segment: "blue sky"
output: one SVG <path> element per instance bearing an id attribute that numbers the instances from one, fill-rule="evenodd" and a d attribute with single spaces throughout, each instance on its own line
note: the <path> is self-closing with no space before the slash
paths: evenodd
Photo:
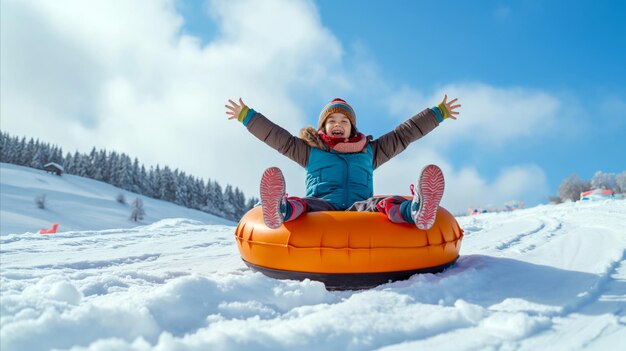
<path id="1" fill-rule="evenodd" d="M 580 105 L 579 115 L 564 119 L 568 123 L 579 123 L 586 128 L 575 135 L 561 135 L 535 140 L 531 137 L 496 149 L 474 145 L 461 146 L 449 155 L 455 164 L 474 164 L 489 172 L 496 172 L 499 166 L 521 162 L 535 162 L 547 170 L 550 189 L 555 189 L 563 178 L 574 172 L 589 180 L 596 171 L 619 172 L 626 170 L 626 142 L 623 137 L 626 127 L 626 26 L 622 23 L 626 5 L 623 1 L 484 1 L 470 2 L 448 1 L 395 1 L 383 5 L 378 1 L 342 1 L 316 0 L 322 23 L 349 49 L 345 64 L 363 54 L 351 50 L 364 50 L 368 60 L 373 60 L 389 84 L 402 85 L 407 84 L 427 89 L 459 81 L 487 83 L 496 86 L 544 90 L 567 98 Z M 185 30 L 208 41 L 215 35 L 215 26 L 200 15 L 206 5 L 204 1 L 181 2 L 177 5 L 186 18 Z M 356 92 L 360 115 L 384 113 L 379 106 L 368 104 L 368 99 L 359 100 Z M 602 101 L 615 101 L 614 116 L 604 116 L 605 110 L 597 105 Z M 387 127 L 371 123 L 372 132 L 384 133 Z M 314 105 L 309 112 L 313 116 L 317 111 Z M 507 115 L 499 116 L 505 124 Z"/>
<path id="2" fill-rule="evenodd" d="M 543 202 L 567 175 L 574 173 L 589 180 L 597 170 L 616 173 L 626 170 L 623 152 L 626 148 L 626 26 L 620 22 L 626 3 L 618 1 L 481 1 L 473 2 L 429 1 L 211 1 L 95 2 L 89 6 L 74 2 L 23 2 L 3 1 L 2 125 L 8 132 L 43 138 L 69 149 L 89 150 L 92 145 L 136 155 L 147 164 L 165 163 L 196 175 L 240 186 L 249 197 L 253 195 L 263 168 L 276 164 L 284 169 L 293 194 L 302 192 L 302 171 L 260 144 L 237 125 L 220 120 L 224 99 L 242 96 L 247 103 L 296 135 L 301 126 L 314 123 L 320 108 L 333 97 L 346 98 L 356 110 L 359 130 L 378 137 L 415 113 L 438 102 L 444 92 L 459 98 L 463 106 L 459 121 L 448 121 L 380 170 L 375 183 L 377 193 L 404 192 L 423 164 L 433 162 L 441 164 L 449 182 L 444 204 L 459 210 L 471 205 L 499 205 L 507 199 L 520 199 L 532 204 Z M 215 167 L 225 157 L 237 165 Z"/>
<path id="3" fill-rule="evenodd" d="M 407 1 L 395 6 L 370 6 L 377 2 L 364 3 L 323 1 L 319 4 L 323 20 L 343 42 L 363 42 L 388 79 L 398 84 L 406 82 L 422 87 L 432 87 L 451 81 L 477 81 L 504 87 L 512 86 L 551 91 L 557 94 L 571 94 L 590 114 L 597 109 L 590 101 L 602 100 L 606 96 L 613 96 L 623 102 L 626 92 L 626 31 L 621 18 L 625 6 L 623 2 L 561 1 L 466 2 L 450 1 Z M 619 129 L 594 130 L 592 135 L 561 141 L 558 136 L 541 140 L 523 140 L 508 144 L 502 149 L 481 149 L 480 144 L 451 155 L 456 163 L 473 163 L 487 170 L 496 158 L 498 165 L 523 161 L 539 163 L 548 173 L 551 188 L 555 188 L 560 180 L 573 171 L 590 178 L 596 170 L 617 172 L 626 169 L 626 159 L 622 157 L 626 143 L 618 137 L 625 132 L 623 121 Z M 584 119 L 593 125 L 593 119 L 602 117 L 589 116 Z M 623 120 L 626 116 L 624 110 L 615 111 Z M 502 115 L 502 123 L 506 123 L 506 116 Z M 354 16 L 341 16 L 351 12 Z"/>
<path id="4" fill-rule="evenodd" d="M 581 107 L 580 115 L 565 119 L 565 123 L 582 123 L 591 133 L 563 137 L 559 135 L 539 140 L 528 138 L 495 150 L 478 146 L 450 155 L 455 163 L 474 163 L 486 170 L 494 170 L 493 166 L 522 161 L 535 161 L 547 171 L 550 186 L 553 190 L 566 175 L 576 171 L 581 177 L 590 178 L 596 170 L 619 172 L 626 169 L 626 142 L 623 137 L 626 130 L 626 26 L 623 22 L 626 3 L 619 1 L 401 1 L 378 7 L 376 1 L 320 1 L 319 5 L 322 20 L 344 43 L 363 43 L 387 79 L 397 84 L 406 83 L 425 88 L 434 87 L 453 81 L 483 82 L 495 86 L 544 90 L 560 96 L 566 96 Z M 613 116 L 603 116 L 604 110 L 597 105 L 606 99 L 620 101 Z M 499 116 L 505 124 L 507 115 Z M 606 123 L 603 119 L 609 119 L 615 123 Z"/>

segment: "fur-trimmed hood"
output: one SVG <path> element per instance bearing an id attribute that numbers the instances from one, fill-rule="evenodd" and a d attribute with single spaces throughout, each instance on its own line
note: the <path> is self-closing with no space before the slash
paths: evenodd
<path id="1" fill-rule="evenodd" d="M 311 126 L 308 126 L 301 129 L 299 137 L 305 141 L 309 146 L 317 148 L 323 150 L 328 151 L 328 148 L 319 136 L 315 128 Z"/>

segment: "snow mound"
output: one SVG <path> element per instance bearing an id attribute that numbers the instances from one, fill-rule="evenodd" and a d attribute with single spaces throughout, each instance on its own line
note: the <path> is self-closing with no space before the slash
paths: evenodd
<path id="1" fill-rule="evenodd" d="M 190 227 L 190 228 L 204 225 L 205 223 L 195 220 L 183 218 L 170 218 L 166 219 L 160 220 L 142 228 L 145 230 L 155 230 L 176 228 L 179 229 L 185 227 Z"/>
<path id="2" fill-rule="evenodd" d="M 363 291 L 328 292 L 320 282 L 276 280 L 248 270 L 239 257 L 233 226 L 209 225 L 183 218 L 167 219 L 143 227 L 100 231 L 67 232 L 57 236 L 26 235 L 5 237 L 2 243 L 0 345 L 3 350 L 294 350 L 407 350 L 426 349 L 451 350 L 500 349 L 538 350 L 618 349 L 626 337 L 626 238 L 622 229 L 626 219 L 626 200 L 596 203 L 544 206 L 512 212 L 458 218 L 466 232 L 460 258 L 454 266 L 439 274 L 425 274 Z"/>

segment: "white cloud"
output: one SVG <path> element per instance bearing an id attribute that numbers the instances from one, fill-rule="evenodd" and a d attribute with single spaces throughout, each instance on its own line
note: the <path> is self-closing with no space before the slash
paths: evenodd
<path id="1" fill-rule="evenodd" d="M 557 98 L 545 92 L 518 88 L 498 88 L 478 83 L 468 83 L 447 85 L 427 95 L 410 88 L 403 88 L 398 92 L 391 95 L 388 100 L 390 111 L 402 119 L 424 108 L 438 104 L 447 92 L 449 102 L 453 97 L 458 97 L 461 105 L 459 118 L 455 121 L 449 120 L 444 122 L 453 126 L 437 129 L 437 138 L 427 138 L 427 145 L 440 148 L 453 146 L 460 141 L 467 141 L 479 147 L 489 148 L 498 147 L 506 147 L 508 143 L 518 142 L 524 138 L 544 136 L 554 130 L 557 125 L 557 120 L 560 104 Z"/>
<path id="2" fill-rule="evenodd" d="M 518 165 L 502 169 L 492 181 L 486 181 L 477 168 L 454 169 L 444 155 L 454 153 L 457 147 L 469 145 L 478 152 L 495 148 L 502 149 L 530 139 L 540 138 L 563 128 L 560 122 L 561 103 L 558 98 L 545 92 L 518 88 L 498 88 L 478 83 L 449 84 L 427 94 L 408 87 L 402 87 L 387 98 L 389 110 L 398 123 L 426 107 L 436 105 L 446 93 L 449 100 L 457 96 L 461 105 L 459 119 L 446 121 L 428 135 L 412 144 L 409 148 L 378 171 L 376 192 L 382 194 L 396 193 L 408 194 L 408 183 L 417 181 L 419 172 L 424 165 L 432 163 L 441 166 L 446 178 L 446 192 L 441 203 L 456 212 L 462 212 L 470 206 L 487 206 L 502 207 L 503 203 L 512 200 L 525 200 L 531 204 L 544 203 L 549 192 L 545 172 L 536 165 Z"/>
<path id="3" fill-rule="evenodd" d="M 264 147 L 239 124 L 226 119 L 224 104 L 228 98 L 243 97 L 246 102 L 294 133 L 306 123 L 303 114 L 290 97 L 294 86 L 313 87 L 321 81 L 331 84 L 336 79 L 345 85 L 345 81 L 333 69 L 341 59 L 342 51 L 340 44 L 320 23 L 315 7 L 307 2 L 275 1 L 214 1 L 209 7 L 220 26 L 219 37 L 203 48 L 196 38 L 179 35 L 183 19 L 175 12 L 171 1 L 31 2 L 2 2 L 2 128 L 12 133 L 38 137 L 65 146 L 66 151 L 74 149 L 88 150 L 93 146 L 127 152 L 148 164 L 165 163 L 193 174 L 240 186 L 250 195 L 254 194 L 262 171 L 269 163 L 281 166 L 291 178 L 299 178 L 301 171 L 274 151 Z"/>
<path id="4" fill-rule="evenodd" d="M 2 2 L 1 40 L 2 44 L 1 100 L 2 129 L 16 135 L 33 136 L 63 146 L 66 152 L 76 149 L 86 152 L 93 146 L 127 153 L 147 164 L 166 164 L 194 175 L 238 186 L 249 196 L 256 195 L 260 175 L 269 165 L 282 167 L 288 181 L 288 192 L 295 195 L 304 194 L 304 171 L 297 165 L 261 143 L 236 122 L 226 120 L 224 105 L 227 99 L 242 97 L 251 106 L 295 134 L 312 120 L 295 101 L 294 95 L 309 95 L 322 106 L 333 88 L 369 97 L 367 90 L 359 93 L 356 87 L 378 86 L 381 92 L 390 96 L 389 110 L 402 118 L 438 102 L 444 91 L 461 98 L 463 113 L 461 119 L 436 130 L 436 136 L 424 139 L 377 172 L 376 193 L 408 194 L 408 182 L 414 181 L 421 166 L 433 162 L 440 164 L 446 173 L 449 187 L 443 202 L 455 209 L 475 203 L 499 202 L 545 190 L 545 175 L 535 166 L 520 166 L 505 170 L 495 181 L 486 182 L 475 169 L 454 169 L 439 152 L 459 140 L 492 147 L 551 130 L 559 101 L 548 94 L 516 88 L 500 89 L 481 84 L 448 85 L 434 92 L 422 93 L 408 87 L 393 93 L 368 56 L 365 63 L 353 62 L 345 69 L 343 45 L 322 25 L 316 7 L 308 1 L 211 1 L 208 10 L 218 26 L 216 37 L 204 47 L 199 39 L 180 33 L 184 20 L 175 10 L 172 1 L 7 1 Z"/>
<path id="5" fill-rule="evenodd" d="M 513 200 L 525 201 L 532 205 L 546 201 L 546 197 L 549 193 L 546 176 L 543 170 L 536 165 L 519 165 L 501 169 L 499 174 L 491 181 L 486 180 L 476 168 L 465 168 L 457 169 L 447 161 L 435 149 L 412 146 L 387 164 L 382 165 L 376 172 L 375 194 L 393 194 L 410 195 L 409 184 L 417 184 L 420 171 L 426 164 L 435 164 L 441 167 L 445 177 L 446 188 L 441 205 L 455 213 L 465 213 L 470 206 L 490 206 L 498 208 L 502 208 L 505 202 Z"/>

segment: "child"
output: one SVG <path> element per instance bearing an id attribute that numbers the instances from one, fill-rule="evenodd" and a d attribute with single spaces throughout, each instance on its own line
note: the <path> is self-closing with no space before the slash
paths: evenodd
<path id="1" fill-rule="evenodd" d="M 260 193 L 265 225 L 273 229 L 278 228 L 284 222 L 293 220 L 305 212 L 328 211 L 361 211 L 380 212 L 387 215 L 392 222 L 415 224 L 419 229 L 426 230 L 432 227 L 444 189 L 444 179 L 441 170 L 435 165 L 427 165 L 420 174 L 417 192 L 411 184 L 412 201 L 400 196 L 373 197 L 373 170 L 403 151 L 409 144 L 430 132 L 444 120 L 449 118 L 456 119 L 458 104 L 454 105 L 456 98 L 448 102 L 445 94 L 442 102 L 431 109 L 426 109 L 401 124 L 392 131 L 375 140 L 371 137 L 358 132 L 356 125 L 356 115 L 353 109 L 346 101 L 336 98 L 324 107 L 320 113 L 317 128 L 305 127 L 300 132 L 299 139 L 244 104 L 240 97 L 238 104 L 231 100 L 226 106 L 229 119 L 238 119 L 253 135 L 306 169 L 306 197 L 285 197 L 285 181 L 281 171 L 275 167 L 268 168 L 262 176 Z"/>

